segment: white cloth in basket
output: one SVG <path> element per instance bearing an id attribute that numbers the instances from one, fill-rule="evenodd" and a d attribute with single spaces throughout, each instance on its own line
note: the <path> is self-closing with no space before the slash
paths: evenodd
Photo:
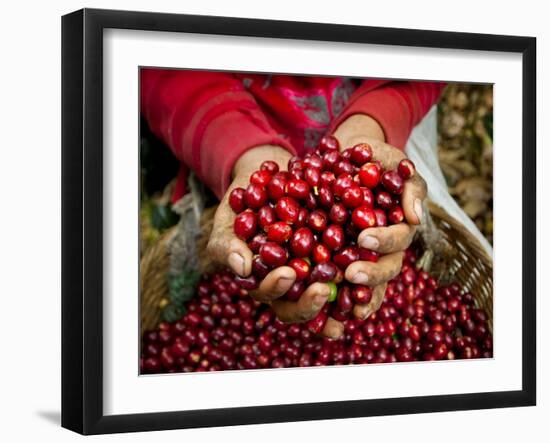
<path id="1" fill-rule="evenodd" d="M 405 148 L 406 155 L 414 162 L 417 169 L 428 185 L 428 198 L 444 209 L 454 218 L 467 228 L 480 242 L 489 254 L 492 256 L 493 250 L 490 244 L 479 230 L 475 224 L 460 207 L 449 193 L 447 185 L 439 164 L 437 149 L 437 109 L 435 105 L 424 118 L 413 130 Z"/>

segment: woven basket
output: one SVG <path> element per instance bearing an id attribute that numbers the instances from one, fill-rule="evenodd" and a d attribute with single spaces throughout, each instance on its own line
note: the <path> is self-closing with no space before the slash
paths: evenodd
<path id="1" fill-rule="evenodd" d="M 479 241 L 457 221 L 449 215 L 441 207 L 429 202 L 428 207 L 431 217 L 434 223 L 442 237 L 445 249 L 439 252 L 432 265 L 430 272 L 436 275 L 441 283 L 449 283 L 455 281 L 474 295 L 476 307 L 482 309 L 487 313 L 489 320 L 489 327 L 492 333 L 493 321 L 493 260 Z"/>
<path id="2" fill-rule="evenodd" d="M 140 261 L 140 290 L 141 298 L 140 303 L 141 325 L 141 331 L 153 329 L 157 326 L 160 320 L 161 311 L 167 301 L 167 295 L 169 291 L 168 284 L 168 274 L 170 263 L 170 258 L 168 252 L 168 244 L 176 234 L 176 228 L 174 227 L 164 233 L 156 243 L 149 247 L 143 255 Z"/>
<path id="3" fill-rule="evenodd" d="M 441 208 L 432 203 L 427 203 L 431 217 L 426 217 L 436 228 L 437 240 L 429 239 L 427 234 L 420 232 L 419 239 L 425 249 L 432 252 L 430 262 L 427 268 L 443 284 L 455 281 L 474 295 L 476 307 L 483 309 L 489 316 L 489 326 L 492 332 L 493 294 L 493 261 L 476 238 Z M 156 243 L 147 249 L 141 258 L 140 267 L 141 301 L 141 331 L 153 329 L 159 324 L 162 309 L 168 301 L 168 281 L 167 277 L 170 265 L 168 244 L 177 234 L 177 227 L 173 227 L 164 233 Z M 201 221 L 202 234 L 197 246 L 199 253 L 199 266 L 202 273 L 212 271 L 212 264 L 204 252 L 211 230 L 215 206 L 204 211 Z"/>
<path id="4" fill-rule="evenodd" d="M 141 331 L 155 329 L 161 319 L 161 311 L 168 302 L 169 289 L 168 278 L 170 267 L 170 244 L 178 234 L 178 226 L 176 225 L 164 232 L 156 243 L 150 246 L 143 254 L 140 261 L 140 303 Z M 217 267 L 210 260 L 206 252 L 206 247 L 212 227 L 216 206 L 204 210 L 201 217 L 201 228 L 202 234 L 197 243 L 199 269 L 202 274 L 214 271 Z"/>

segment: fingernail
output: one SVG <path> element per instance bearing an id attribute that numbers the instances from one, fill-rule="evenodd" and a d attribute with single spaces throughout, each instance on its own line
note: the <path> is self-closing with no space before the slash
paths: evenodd
<path id="1" fill-rule="evenodd" d="M 361 245 L 363 248 L 375 250 L 379 247 L 379 242 L 377 238 L 369 235 L 366 235 L 361 241 Z"/>
<path id="2" fill-rule="evenodd" d="M 366 284 L 368 281 L 368 277 L 366 273 L 362 272 L 357 272 L 351 279 L 352 282 L 358 284 Z"/>
<path id="3" fill-rule="evenodd" d="M 228 258 L 228 262 L 229 266 L 233 269 L 233 271 L 241 275 L 242 276 L 244 276 L 244 263 L 245 265 L 244 259 L 241 255 L 235 252 L 234 252 L 230 254 Z"/>
<path id="4" fill-rule="evenodd" d="M 329 296 L 325 295 L 319 294 L 313 298 L 312 305 L 314 310 L 318 310 L 322 308 L 327 301 Z"/>
<path id="5" fill-rule="evenodd" d="M 278 292 L 282 292 L 288 290 L 292 282 L 292 279 L 289 279 L 285 277 L 281 277 L 277 280 L 276 287 L 276 288 Z"/>
<path id="6" fill-rule="evenodd" d="M 420 199 L 415 199 L 413 205 L 413 209 L 418 219 L 421 223 L 423 214 L 422 203 Z"/>

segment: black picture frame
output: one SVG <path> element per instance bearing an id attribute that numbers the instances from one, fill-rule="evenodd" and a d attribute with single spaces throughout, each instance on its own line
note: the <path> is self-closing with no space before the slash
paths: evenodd
<path id="1" fill-rule="evenodd" d="M 157 13 L 83 9 L 62 17 L 62 426 L 83 434 L 93 434 L 310 420 L 524 406 L 536 405 L 536 121 L 536 38 L 357 26 Z M 508 52 L 522 54 L 523 71 L 522 170 L 523 191 L 522 336 L 522 390 L 512 391 L 298 404 L 106 416 L 103 412 L 102 272 L 103 260 L 103 123 L 103 46 L 103 30 L 108 28 L 310 40 Z"/>

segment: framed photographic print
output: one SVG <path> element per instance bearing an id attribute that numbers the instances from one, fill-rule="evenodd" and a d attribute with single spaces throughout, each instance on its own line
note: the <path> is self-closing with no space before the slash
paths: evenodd
<path id="1" fill-rule="evenodd" d="M 535 311 L 536 301 L 535 38 L 249 19 L 84 9 L 62 17 L 62 164 L 63 180 L 62 425 L 79 433 L 92 434 L 535 405 L 536 398 Z M 510 231 L 523 233 L 510 242 Z"/>

